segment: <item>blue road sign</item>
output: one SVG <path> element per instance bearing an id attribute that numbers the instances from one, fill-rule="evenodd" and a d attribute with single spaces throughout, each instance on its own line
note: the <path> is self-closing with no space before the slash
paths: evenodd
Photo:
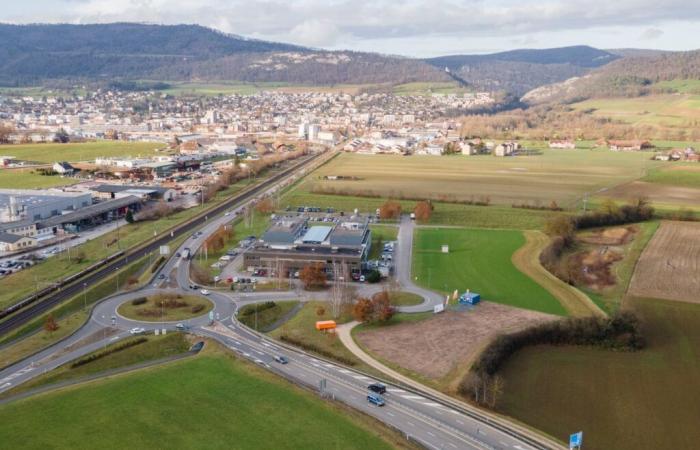
<path id="1" fill-rule="evenodd" d="M 570 435 L 569 446 L 570 449 L 580 449 L 582 445 L 583 436 L 583 432 L 581 431 Z"/>

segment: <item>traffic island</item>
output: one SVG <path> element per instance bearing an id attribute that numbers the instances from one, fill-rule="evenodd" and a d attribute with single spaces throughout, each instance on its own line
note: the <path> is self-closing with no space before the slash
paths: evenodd
<path id="1" fill-rule="evenodd" d="M 149 322 L 177 321 L 190 319 L 202 316 L 212 310 L 214 306 L 212 302 L 203 297 L 173 293 L 162 293 L 156 295 L 140 297 L 121 304 L 117 310 L 118 314 L 128 319 Z"/>

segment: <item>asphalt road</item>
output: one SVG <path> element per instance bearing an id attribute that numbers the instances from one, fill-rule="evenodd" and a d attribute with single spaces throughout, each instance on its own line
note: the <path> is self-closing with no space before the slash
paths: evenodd
<path id="1" fill-rule="evenodd" d="M 296 383 L 318 390 L 320 381 L 327 380 L 323 394 L 370 415 L 395 428 L 411 439 L 430 449 L 509 449 L 562 448 L 555 445 L 539 444 L 537 439 L 515 433 L 501 423 L 494 423 L 433 399 L 428 395 L 402 386 L 387 384 L 386 407 L 377 407 L 366 401 L 367 385 L 375 381 L 372 377 L 335 363 L 321 359 L 273 341 L 241 325 L 235 318 L 235 312 L 241 305 L 261 301 L 299 298 L 294 292 L 278 293 L 240 293 L 212 290 L 208 297 L 214 304 L 214 321 L 211 325 L 208 315 L 185 321 L 191 328 L 192 333 L 214 339 L 243 357 Z M 163 291 L 184 292 L 195 295 L 201 295 L 189 288 L 189 260 L 175 257 L 173 248 L 173 255 L 156 275 L 163 273 L 170 281 L 161 280 L 143 289 L 106 298 L 95 306 L 88 322 L 72 336 L 41 352 L 0 372 L 0 393 L 74 359 L 128 336 L 130 328 L 143 327 L 148 334 L 158 330 L 175 331 L 175 322 L 138 322 L 121 317 L 116 311 L 119 305 L 134 298 Z M 433 306 L 443 300 L 441 296 L 416 286 L 411 279 L 410 268 L 413 229 L 414 223 L 405 217 L 401 223 L 398 248 L 396 252 L 397 276 L 403 289 L 424 296 L 424 304 L 402 308 L 408 312 L 431 310 Z M 240 204 L 227 215 L 209 218 L 201 229 L 202 237 L 187 239 L 180 249 L 188 246 L 194 253 L 206 236 L 220 226 L 233 220 L 244 204 Z M 285 355 L 291 361 L 286 365 L 275 362 L 274 356 Z"/>

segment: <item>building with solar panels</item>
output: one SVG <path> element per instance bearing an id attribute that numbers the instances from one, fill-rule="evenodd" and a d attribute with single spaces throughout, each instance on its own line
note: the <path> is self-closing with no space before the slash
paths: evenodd
<path id="1" fill-rule="evenodd" d="M 280 217 L 274 219 L 271 226 L 244 256 L 244 265 L 247 270 L 267 269 L 269 274 L 280 273 L 284 276 L 292 276 L 310 264 L 322 263 L 330 279 L 335 275 L 348 277 L 360 274 L 369 254 L 371 243 L 371 234 L 368 217 L 355 215 L 346 217 L 339 216 L 316 218 L 304 216 Z"/>

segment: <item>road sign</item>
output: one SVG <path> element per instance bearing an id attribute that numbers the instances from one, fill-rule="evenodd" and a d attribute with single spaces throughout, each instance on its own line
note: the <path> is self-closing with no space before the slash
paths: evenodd
<path id="1" fill-rule="evenodd" d="M 170 247 L 167 245 L 161 245 L 159 249 L 159 254 L 162 256 L 166 256 L 170 254 Z"/>
<path id="2" fill-rule="evenodd" d="M 440 313 L 444 311 L 445 309 L 443 304 L 439 304 L 434 306 L 434 314 Z"/>
<path id="3" fill-rule="evenodd" d="M 572 450 L 577 449 L 581 449 L 582 445 L 583 437 L 583 432 L 581 431 L 570 435 L 569 445 L 569 449 Z"/>
<path id="4" fill-rule="evenodd" d="M 209 319 L 213 321 L 214 319 L 214 313 L 215 312 L 211 311 L 209 313 Z"/>

